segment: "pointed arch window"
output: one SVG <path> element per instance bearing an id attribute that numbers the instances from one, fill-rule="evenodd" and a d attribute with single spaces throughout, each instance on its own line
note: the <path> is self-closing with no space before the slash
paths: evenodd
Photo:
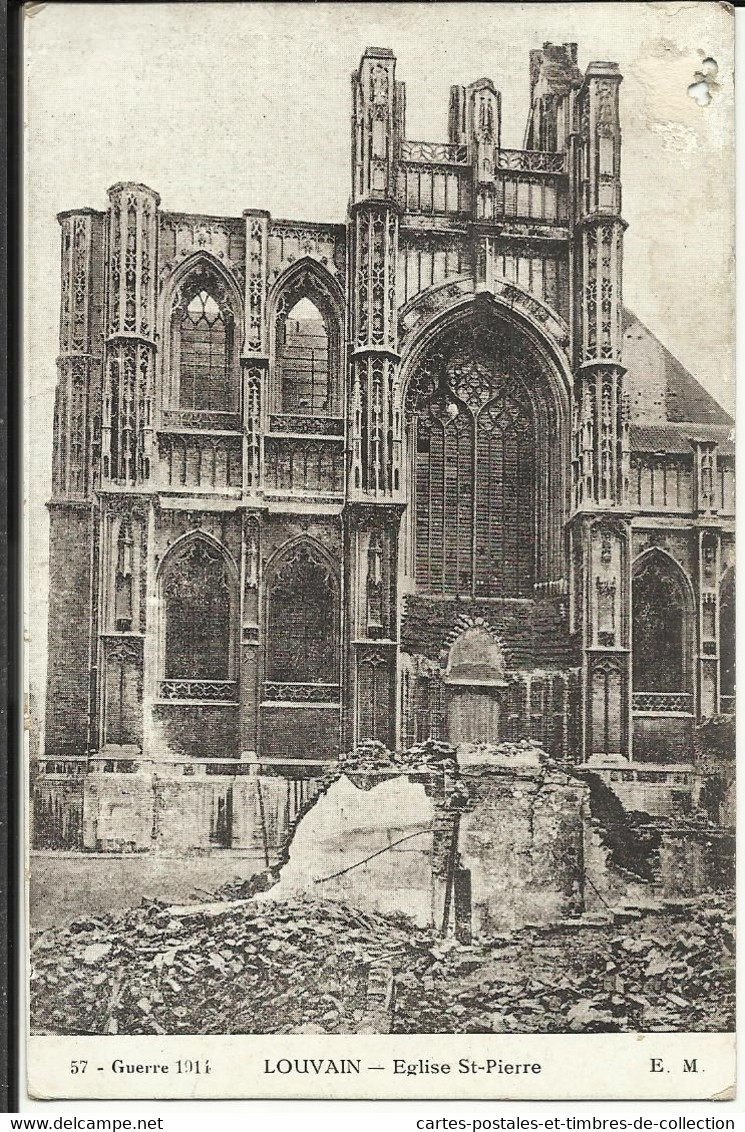
<path id="1" fill-rule="evenodd" d="M 275 574 L 269 590 L 267 680 L 284 684 L 313 684 L 336 685 L 338 680 L 337 584 L 330 567 L 305 546 L 299 546 L 283 561 Z"/>
<path id="2" fill-rule="evenodd" d="M 282 412 L 311 416 L 328 416 L 332 414 L 333 392 L 329 362 L 329 336 L 321 313 L 308 298 L 300 299 L 277 326 L 277 357 L 280 373 Z"/>
<path id="3" fill-rule="evenodd" d="M 163 674 L 166 684 L 182 686 L 166 688 L 166 694 L 173 698 L 198 696 L 215 699 L 214 690 L 198 686 L 206 682 L 227 682 L 233 678 L 232 635 L 232 593 L 230 576 L 224 555 L 205 539 L 195 538 L 169 563 L 162 585 L 165 622 Z M 197 686 L 190 690 L 189 682 L 195 682 Z"/>
<path id="4" fill-rule="evenodd" d="M 414 565 L 417 585 L 425 591 L 446 596 L 515 598 L 532 596 L 535 578 L 536 538 L 537 431 L 534 405 L 529 389 L 538 382 L 525 355 L 518 360 L 510 331 L 469 319 L 439 342 L 418 366 L 408 392 L 406 408 L 414 477 Z"/>
<path id="5" fill-rule="evenodd" d="M 231 287 L 216 266 L 200 259 L 182 282 L 175 295 L 170 324 L 170 357 L 164 401 L 166 427 L 182 425 L 188 427 L 234 428 L 239 426 L 240 392 L 240 365 L 239 348 L 236 338 L 236 323 L 240 320 L 239 301 Z"/>
<path id="6" fill-rule="evenodd" d="M 690 710 L 691 656 L 691 619 L 684 581 L 674 563 L 669 563 L 660 555 L 652 554 L 643 562 L 632 582 L 632 662 L 634 705 L 637 710 Z"/>
<path id="7" fill-rule="evenodd" d="M 276 301 L 273 331 L 274 356 L 273 413 L 298 418 L 312 417 L 319 418 L 339 417 L 342 412 L 340 372 L 341 362 L 341 313 L 338 300 L 332 293 L 333 280 L 325 281 L 321 272 L 311 265 L 303 265 L 287 282 Z"/>
<path id="8" fill-rule="evenodd" d="M 230 411 L 232 404 L 230 357 L 232 346 L 232 328 L 227 322 L 216 300 L 204 289 L 192 298 L 183 314 L 181 322 L 180 379 L 180 407 L 187 410 Z"/>

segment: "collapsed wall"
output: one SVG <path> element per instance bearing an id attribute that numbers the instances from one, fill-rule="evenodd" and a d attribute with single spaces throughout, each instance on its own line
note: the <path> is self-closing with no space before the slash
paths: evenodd
<path id="1" fill-rule="evenodd" d="M 452 928 L 461 939 L 491 935 L 530 924 L 547 924 L 585 911 L 585 841 L 592 836 L 587 784 L 551 763 L 543 751 L 527 742 L 494 746 L 462 746 L 456 751 L 431 742 L 400 756 L 391 756 L 379 745 L 368 745 L 342 764 L 342 773 L 325 788 L 297 824 L 276 884 L 259 897 L 274 902 L 304 895 L 342 901 L 363 910 L 405 915 L 421 927 Z"/>
<path id="2" fill-rule="evenodd" d="M 331 899 L 383 913 L 403 912 L 422 927 L 432 923 L 435 909 L 432 864 L 436 805 L 426 772 L 394 773 L 377 775 L 373 781 L 341 776 L 331 783 L 298 824 L 289 846 L 289 855 L 276 884 L 260 897 L 274 901 L 289 900 L 305 895 L 322 899 Z"/>

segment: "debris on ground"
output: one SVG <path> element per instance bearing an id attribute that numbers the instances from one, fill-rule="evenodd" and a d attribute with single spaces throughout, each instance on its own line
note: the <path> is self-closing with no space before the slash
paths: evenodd
<path id="1" fill-rule="evenodd" d="M 619 916 L 604 924 L 589 919 L 574 927 L 568 920 L 557 926 L 523 929 L 478 946 L 464 947 L 447 941 L 430 948 L 415 965 L 397 977 L 395 1029 L 400 1032 L 539 1033 L 586 1032 L 733 1031 L 735 1006 L 734 912 L 724 897 L 718 894 L 656 910 L 645 909 L 635 919 Z"/>
<path id="2" fill-rule="evenodd" d="M 367 979 L 371 963 L 406 953 L 410 934 L 389 917 L 380 917 L 329 901 L 304 901 L 291 904 L 269 905 L 237 901 L 172 908 L 154 902 L 119 916 L 88 917 L 40 934 L 32 944 L 31 999 L 34 1032 L 135 1034 L 312 1032 L 353 1033 L 364 1014 Z"/>
<path id="3" fill-rule="evenodd" d="M 360 911 L 338 902 L 316 900 L 266 904 L 240 898 L 238 885 L 213 897 L 218 903 L 172 908 L 152 901 L 124 914 L 85 917 L 38 934 L 32 943 L 31 1012 L 33 1032 L 50 1034 L 307 1033 L 354 1033 L 363 1023 L 370 969 L 387 960 L 395 973 L 395 1001 L 391 1030 L 402 1033 L 515 1033 L 665 1031 L 728 1031 L 734 1028 L 734 913 L 726 895 L 718 894 L 598 921 L 597 916 L 521 930 L 467 946 L 415 927 L 405 919 Z"/>

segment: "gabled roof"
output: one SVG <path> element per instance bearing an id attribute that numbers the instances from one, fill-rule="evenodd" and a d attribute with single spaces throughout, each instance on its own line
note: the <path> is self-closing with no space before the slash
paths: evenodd
<path id="1" fill-rule="evenodd" d="M 675 455 L 691 455 L 693 441 L 716 441 L 721 455 L 733 455 L 734 422 L 731 417 L 682 364 L 632 312 L 623 309 L 623 362 L 627 369 L 626 384 L 630 407 L 630 447 L 632 452 L 660 453 Z"/>
<path id="2" fill-rule="evenodd" d="M 696 441 L 713 441 L 717 443 L 719 455 L 734 455 L 733 424 L 726 425 L 690 422 L 679 422 L 660 425 L 647 425 L 633 422 L 630 427 L 630 451 L 672 455 L 692 455 L 692 444 Z"/>

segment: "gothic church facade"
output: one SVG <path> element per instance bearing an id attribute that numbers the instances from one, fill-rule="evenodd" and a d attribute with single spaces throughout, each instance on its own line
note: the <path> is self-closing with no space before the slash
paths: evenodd
<path id="1" fill-rule="evenodd" d="M 42 776 L 106 782 L 113 798 L 148 769 L 178 781 L 203 777 L 220 790 L 256 765 L 296 783 L 367 739 L 400 749 L 431 736 L 457 743 L 534 738 L 556 759 L 593 765 L 630 805 L 659 810 L 693 793 L 696 723 L 730 708 L 734 691 L 733 453 L 730 418 L 622 303 L 623 237 L 618 66 L 603 61 L 578 69 L 576 44 L 548 45 L 529 54 L 530 108 L 522 150 L 501 146 L 501 94 L 489 79 L 451 88 L 447 142 L 412 141 L 406 135 L 405 94 L 391 50 L 368 47 L 352 80 L 352 189 L 347 221 L 334 224 L 278 219 L 257 207 L 232 218 L 164 210 L 157 192 L 137 182 L 114 185 L 104 211 L 82 208 L 62 213 L 62 297 L 51 502 L 48 688 Z"/>

